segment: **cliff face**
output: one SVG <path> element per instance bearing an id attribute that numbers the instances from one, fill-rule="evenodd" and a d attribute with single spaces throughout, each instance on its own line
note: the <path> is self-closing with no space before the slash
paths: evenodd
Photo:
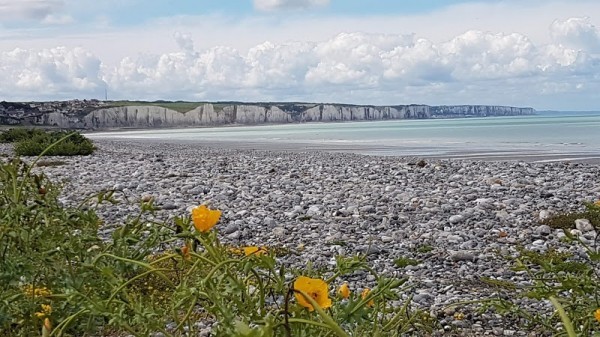
<path id="1" fill-rule="evenodd" d="M 205 103 L 190 111 L 183 113 L 163 107 L 150 105 L 103 108 L 81 115 L 69 115 L 58 112 L 47 113 L 25 118 L 22 123 L 27 124 L 54 126 L 65 128 L 101 129 L 121 127 L 146 128 L 189 126 L 214 126 L 230 124 L 247 124 L 314 122 L 401 119 L 421 119 L 447 117 L 528 115 L 536 112 L 530 108 L 520 108 L 497 106 L 439 106 L 416 105 L 394 106 L 363 106 L 332 104 L 267 104 L 263 103 L 251 104 L 219 104 Z"/>

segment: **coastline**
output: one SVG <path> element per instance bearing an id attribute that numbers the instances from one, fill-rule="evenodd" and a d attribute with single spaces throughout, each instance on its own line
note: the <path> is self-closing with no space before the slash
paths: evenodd
<path id="1" fill-rule="evenodd" d="M 456 160 L 479 161 L 512 162 L 567 162 L 600 165 L 600 151 L 591 152 L 573 151 L 566 151 L 558 153 L 536 149 L 516 149 L 510 150 L 491 148 L 458 149 L 450 147 L 430 146 L 396 146 L 374 145 L 355 143 L 351 144 L 335 143 L 326 144 L 303 142 L 283 142 L 220 140 L 180 140 L 145 138 L 122 138 L 118 136 L 107 138 L 98 138 L 91 134 L 87 134 L 92 140 L 103 142 L 107 141 L 114 142 L 139 142 L 157 144 L 166 144 L 186 146 L 199 146 L 216 149 L 274 151 L 344 153 L 375 156 L 420 158 L 432 160 Z"/>
<path id="2" fill-rule="evenodd" d="M 425 167 L 419 167 L 417 157 L 366 156 L 352 153 L 315 151 L 281 151 L 227 148 L 222 143 L 202 144 L 122 141 L 97 141 L 98 152 L 88 157 L 59 157 L 66 165 L 40 168 L 54 181 L 66 183 L 61 200 L 65 205 L 74 205 L 90 194 L 107 189 L 116 190 L 123 204 L 102 206 L 97 210 L 105 225 L 100 231 L 105 238 L 129 216 L 139 209 L 135 201 L 146 195 L 152 196 L 160 208 L 151 219 L 166 221 L 176 215 L 187 215 L 190 208 L 205 202 L 223 211 L 219 231 L 223 244 L 283 247 L 292 252 L 278 261 L 286 265 L 303 267 L 309 259 L 315 268 L 328 268 L 337 255 L 367 254 L 369 262 L 381 273 L 408 278 L 413 287 L 405 296 L 413 296 L 414 305 L 430 312 L 443 322 L 472 333 L 466 335 L 501 334 L 525 330 L 516 322 L 487 313 L 477 313 L 474 306 L 464 305 L 459 309 L 470 318 L 457 321 L 444 309 L 458 302 L 488 298 L 498 291 L 481 282 L 482 277 L 512 281 L 524 286 L 528 284 L 527 276 L 513 271 L 508 264 L 498 264 L 500 254 L 515 254 L 519 246 L 542 251 L 551 247 L 563 247 L 560 230 L 551 230 L 538 223 L 541 214 L 570 211 L 582 208 L 582 200 L 592 201 L 600 199 L 600 178 L 598 165 L 569 163 L 493 162 L 425 158 Z M 346 281 L 357 287 L 373 285 L 374 280 L 363 274 L 347 276 Z M 398 257 L 419 260 L 419 265 L 400 268 L 393 263 Z M 533 301 L 523 301 L 528 309 L 545 312 L 549 306 Z M 432 247 L 431 251 L 422 254 L 418 247 Z M 596 235 L 590 231 L 585 237 Z"/>

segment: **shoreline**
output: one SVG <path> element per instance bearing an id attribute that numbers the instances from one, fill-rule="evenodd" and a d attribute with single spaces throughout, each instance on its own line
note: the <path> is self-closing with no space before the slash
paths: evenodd
<path id="1" fill-rule="evenodd" d="M 92 134 L 90 139 L 102 142 L 141 142 L 159 145 L 164 144 L 187 146 L 200 146 L 218 149 L 272 151 L 346 153 L 362 155 L 404 158 L 419 158 L 431 160 L 457 160 L 503 162 L 533 162 L 542 163 L 546 162 L 581 163 L 600 165 L 600 152 L 576 151 L 557 153 L 550 151 L 527 149 L 514 149 L 510 150 L 489 148 L 468 149 L 457 149 L 450 146 L 412 146 L 368 145 L 358 143 L 348 144 L 335 143 L 327 144 L 304 142 L 283 142 L 223 140 L 176 140 L 149 138 L 119 138 L 118 136 L 109 138 L 95 138 Z"/>

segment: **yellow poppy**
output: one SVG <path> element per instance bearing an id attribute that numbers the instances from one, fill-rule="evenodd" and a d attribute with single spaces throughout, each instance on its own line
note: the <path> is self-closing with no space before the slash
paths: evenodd
<path id="1" fill-rule="evenodd" d="M 332 306 L 332 302 L 328 295 L 328 286 L 326 282 L 321 279 L 314 279 L 303 276 L 299 276 L 294 283 L 294 290 L 302 291 L 312 298 L 321 308 L 328 308 Z M 312 312 L 314 308 L 311 303 L 306 300 L 302 294 L 295 292 L 295 297 L 299 305 L 303 306 Z"/>
<path id="2" fill-rule="evenodd" d="M 194 223 L 194 227 L 200 232 L 203 233 L 208 232 L 211 228 L 215 226 L 219 220 L 221 215 L 221 211 L 217 210 L 209 210 L 205 205 L 201 205 L 192 209 L 192 219 Z"/>
<path id="3" fill-rule="evenodd" d="M 267 249 L 264 247 L 249 246 L 243 248 L 244 254 L 246 256 L 254 255 L 257 256 L 265 255 L 267 253 Z"/>
<path id="4" fill-rule="evenodd" d="M 50 295 L 52 295 L 52 293 L 48 288 L 44 287 L 38 287 L 34 288 L 34 286 L 30 284 L 28 284 L 23 287 L 23 291 L 27 296 L 36 298 L 39 297 L 46 297 Z"/>
<path id="5" fill-rule="evenodd" d="M 231 247 L 227 249 L 231 254 L 236 255 L 243 255 L 244 253 L 241 248 Z"/>
<path id="6" fill-rule="evenodd" d="M 600 308 L 598 309 L 594 312 L 594 316 L 597 321 L 600 322 Z"/>
<path id="7" fill-rule="evenodd" d="M 49 316 L 52 312 L 52 307 L 49 305 L 45 304 L 41 304 L 42 311 L 41 312 L 37 312 L 36 311 L 35 316 L 41 319 L 42 318 Z"/>
<path id="8" fill-rule="evenodd" d="M 343 298 L 345 299 L 349 298 L 351 292 L 350 290 L 347 281 L 340 286 L 338 290 L 338 294 Z"/>
<path id="9" fill-rule="evenodd" d="M 365 299 L 369 296 L 370 292 L 371 292 L 369 288 L 365 288 L 362 292 L 361 295 L 361 299 Z M 373 299 L 372 299 L 368 301 L 366 305 L 369 307 L 373 307 L 374 305 L 375 304 Z"/>

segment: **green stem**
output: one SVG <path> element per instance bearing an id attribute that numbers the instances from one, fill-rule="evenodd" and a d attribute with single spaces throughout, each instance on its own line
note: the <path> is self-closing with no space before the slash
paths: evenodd
<path id="1" fill-rule="evenodd" d="M 190 317 L 194 307 L 195 307 L 197 299 L 197 297 L 194 297 L 193 302 L 192 300 L 191 304 L 186 312 L 185 316 L 184 317 L 174 330 L 176 331 L 180 329 L 189 319 L 189 317 Z"/>
<path id="2" fill-rule="evenodd" d="M 151 269 L 132 278 L 127 281 L 119 286 L 112 294 L 109 298 L 106 304 L 110 304 L 116 295 L 124 288 L 128 285 L 137 280 L 147 275 L 148 274 L 155 273 L 156 271 L 157 275 L 160 271 L 167 271 L 170 269 Z"/>
<path id="3" fill-rule="evenodd" d="M 549 299 L 558 312 L 559 315 L 562 321 L 568 336 L 571 337 L 577 337 L 577 335 L 573 327 L 573 325 L 571 321 L 565 311 L 563 307 L 555 297 L 551 296 L 550 295 Z"/>
<path id="4" fill-rule="evenodd" d="M 76 318 L 87 311 L 87 309 L 81 309 L 81 310 L 72 315 L 68 317 L 64 320 L 52 330 L 50 336 L 61 336 L 63 332 L 64 329 Z"/>
<path id="5" fill-rule="evenodd" d="M 143 262 L 125 258 L 117 256 L 112 254 L 107 253 L 103 253 L 99 255 L 94 259 L 93 265 L 102 257 L 104 256 L 113 258 L 120 261 L 127 262 L 138 265 L 147 269 L 154 272 L 168 283 L 171 287 L 175 287 L 175 284 L 166 276 L 163 273 L 156 269 L 152 266 L 148 264 Z M 164 270 L 166 269 L 162 269 L 160 270 Z"/>
<path id="6" fill-rule="evenodd" d="M 312 325 L 317 326 L 323 328 L 329 329 L 331 327 L 330 326 L 324 323 L 312 321 L 304 319 L 298 318 L 289 318 L 288 322 L 292 323 L 296 323 Z"/>

